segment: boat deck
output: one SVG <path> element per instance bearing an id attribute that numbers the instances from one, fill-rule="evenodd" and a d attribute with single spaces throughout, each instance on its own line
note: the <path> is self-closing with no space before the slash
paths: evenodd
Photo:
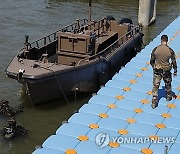
<path id="1" fill-rule="evenodd" d="M 62 64 L 57 64 L 59 65 L 49 62 L 51 63 L 41 63 L 38 61 L 37 63 L 35 60 L 31 60 L 23 59 L 23 63 L 18 62 L 18 58 L 16 57 L 12 60 L 11 64 L 12 63 L 7 69 L 8 72 L 12 72 L 12 73 L 16 74 L 18 73 L 20 69 L 24 70 L 26 71 L 22 74 L 25 76 L 27 76 L 31 78 L 34 78 L 34 76 L 38 78 L 39 77 L 43 77 L 43 75 L 49 75 L 50 73 L 54 75 L 54 72 L 62 71 L 68 69 L 73 68 L 73 66 L 64 65 Z M 37 67 L 35 67 L 33 66 L 37 65 Z"/>
<path id="2" fill-rule="evenodd" d="M 151 42 L 134 58 L 109 81 L 106 83 L 105 87 L 101 88 L 96 95 L 91 98 L 88 103 L 83 105 L 79 110 L 79 112 L 72 115 L 67 122 L 58 128 L 55 134 L 46 139 L 42 145 L 42 148 L 34 151 L 33 154 L 76 154 L 74 153 L 83 154 L 118 154 L 116 153 L 138 154 L 142 153 L 147 154 L 153 153 L 156 154 L 160 154 L 164 153 L 165 146 L 168 145 L 168 154 L 172 154 L 179 153 L 180 149 L 180 72 L 180 44 L 179 46 L 180 38 L 180 16 L 175 20 Z M 150 55 L 153 48 L 160 44 L 160 38 L 162 34 L 167 34 L 169 37 L 169 46 L 176 52 L 178 67 L 178 76 L 173 78 L 172 87 L 173 95 L 174 97 L 172 101 L 166 103 L 164 84 L 162 81 L 159 91 L 159 103 L 156 109 L 151 108 L 152 91 L 151 93 L 152 85 L 152 78 L 153 74 L 151 66 L 149 64 Z M 126 142 L 129 137 L 131 139 L 130 143 Z"/>

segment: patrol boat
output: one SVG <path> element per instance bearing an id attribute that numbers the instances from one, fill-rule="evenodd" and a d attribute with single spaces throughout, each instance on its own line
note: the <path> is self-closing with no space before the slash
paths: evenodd
<path id="1" fill-rule="evenodd" d="M 17 80 L 25 86 L 27 94 L 34 105 L 65 97 L 77 91 L 80 92 L 96 92 L 100 86 L 104 84 L 124 65 L 141 49 L 142 39 L 143 35 L 141 31 L 141 26 L 134 26 L 131 19 L 123 19 L 120 21 L 115 20 L 112 16 L 108 16 L 97 21 L 92 21 L 89 16 L 89 19 L 76 20 L 76 22 L 61 29 L 49 35 L 39 39 L 31 43 L 28 40 L 28 36 L 26 36 L 24 46 L 13 59 L 5 71 L 6 75 L 9 77 Z"/>

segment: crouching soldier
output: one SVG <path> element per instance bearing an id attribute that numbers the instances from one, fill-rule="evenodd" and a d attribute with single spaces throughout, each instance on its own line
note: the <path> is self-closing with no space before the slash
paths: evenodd
<path id="1" fill-rule="evenodd" d="M 12 139 L 17 136 L 23 136 L 28 133 L 28 129 L 27 131 L 23 126 L 19 125 L 16 125 L 16 120 L 13 118 L 12 118 L 8 120 L 8 126 L 5 126 L 3 132 L 4 138 L 7 139 Z"/>

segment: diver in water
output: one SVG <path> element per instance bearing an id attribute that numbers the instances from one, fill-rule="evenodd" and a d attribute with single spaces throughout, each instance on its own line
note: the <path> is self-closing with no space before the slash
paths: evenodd
<path id="1" fill-rule="evenodd" d="M 16 125 L 16 121 L 15 118 L 12 118 L 8 120 L 8 126 L 5 126 L 3 132 L 4 138 L 7 139 L 13 139 L 15 137 L 19 136 L 23 136 L 27 134 L 28 133 L 28 129 L 27 131 L 23 126 L 19 125 Z"/>
<path id="2" fill-rule="evenodd" d="M 3 134 L 6 139 L 12 139 L 15 135 L 16 124 L 16 120 L 13 118 L 9 120 L 8 121 L 8 126 L 6 126 L 5 125 Z"/>
<path id="3" fill-rule="evenodd" d="M 18 113 L 23 112 L 20 106 L 20 109 L 14 110 L 9 106 L 9 101 L 5 100 L 1 100 L 0 105 L 0 114 L 2 114 L 6 116 L 13 116 Z"/>

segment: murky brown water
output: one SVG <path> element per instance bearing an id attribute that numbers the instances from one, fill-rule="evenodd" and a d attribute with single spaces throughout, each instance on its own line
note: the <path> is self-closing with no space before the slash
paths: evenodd
<path id="1" fill-rule="evenodd" d="M 36 145 L 42 144 L 44 140 L 55 132 L 57 128 L 61 125 L 62 121 L 66 120 L 90 98 L 91 94 L 84 95 L 80 94 L 77 95 L 77 100 L 76 102 L 73 97 L 68 98 L 71 104 L 67 104 L 64 99 L 56 101 L 43 105 L 35 107 L 31 105 L 23 91 L 23 87 L 14 80 L 9 79 L 3 74 L 6 67 L 17 52 L 23 45 L 24 39 L 24 35 L 29 34 L 31 42 L 35 39 L 48 34 L 70 23 L 75 21 L 75 19 L 87 17 L 87 0 L 79 0 L 74 1 L 70 0 L 65 1 L 63 0 L 18 0 L 14 1 L 10 0 L 0 0 L 0 99 L 8 99 L 12 107 L 17 107 L 21 104 L 24 108 L 24 112 L 16 116 L 18 123 L 24 125 L 29 130 L 29 134 L 25 137 L 16 138 L 15 140 L 9 141 L 4 140 L 2 136 L 0 136 L 0 154 L 25 154 L 32 153 Z M 137 23 L 138 0 L 102 0 L 100 1 L 96 0 L 93 4 L 93 18 L 98 19 L 110 14 L 117 19 L 122 19 L 123 17 L 127 17 L 133 19 L 134 23 Z M 157 13 L 157 20 L 155 24 L 150 27 L 144 29 L 145 36 L 144 39 L 145 45 L 163 30 L 163 29 L 179 15 L 178 9 L 178 0 L 158 0 Z M 8 118 L 0 115 L 0 130 L 7 122 Z"/>

